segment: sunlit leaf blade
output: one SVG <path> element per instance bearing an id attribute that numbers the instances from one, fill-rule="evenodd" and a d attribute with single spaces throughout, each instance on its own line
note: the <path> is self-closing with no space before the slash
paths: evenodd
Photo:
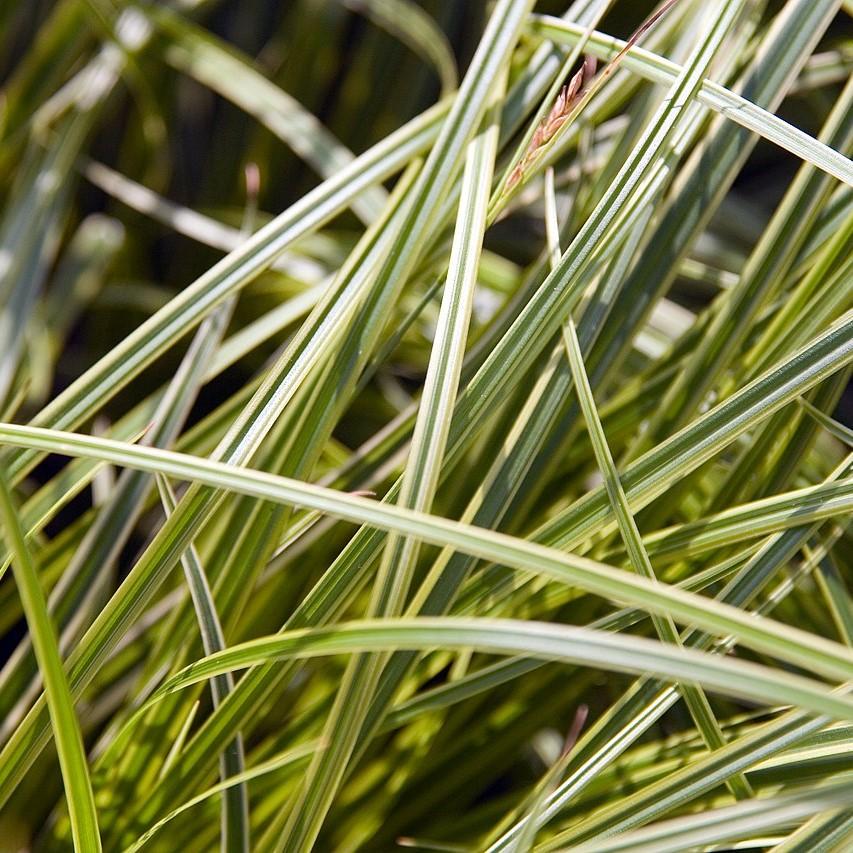
<path id="1" fill-rule="evenodd" d="M 101 845 L 94 800 L 84 747 L 74 705 L 59 652 L 56 633 L 49 616 L 45 599 L 32 558 L 27 547 L 14 504 L 14 500 L 4 476 L 0 475 L 0 515 L 2 515 L 5 538 L 13 552 L 13 569 L 39 667 L 43 678 L 71 820 L 74 841 L 76 849 L 100 851 Z"/>
<path id="2" fill-rule="evenodd" d="M 568 583 L 577 584 L 589 591 L 659 613 L 670 613 L 674 619 L 722 634 L 736 636 L 740 642 L 839 679 L 853 677 L 853 664 L 844 648 L 809 634 L 753 618 L 739 611 L 629 574 L 593 561 L 512 537 L 373 500 L 256 471 L 157 449 L 126 445 L 109 440 L 12 425 L 0 425 L 0 441 L 65 453 L 86 454 L 145 470 L 262 498 L 316 509 L 345 519 L 420 538 L 426 542 L 459 548 L 465 552 Z"/>

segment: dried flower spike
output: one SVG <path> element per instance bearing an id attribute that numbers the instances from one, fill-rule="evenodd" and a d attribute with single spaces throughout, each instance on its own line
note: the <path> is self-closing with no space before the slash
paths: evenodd
<path id="1" fill-rule="evenodd" d="M 579 70 L 573 75 L 568 84 L 562 87 L 553 106 L 546 117 L 540 122 L 529 143 L 524 155 L 514 169 L 508 181 L 507 188 L 511 189 L 519 182 L 523 175 L 525 168 L 541 148 L 551 140 L 567 120 L 572 110 L 587 90 L 596 70 L 597 65 L 595 57 L 587 56 Z"/>

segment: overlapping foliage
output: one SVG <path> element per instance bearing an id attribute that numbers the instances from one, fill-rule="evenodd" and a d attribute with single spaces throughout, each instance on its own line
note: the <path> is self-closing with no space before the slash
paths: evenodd
<path id="1" fill-rule="evenodd" d="M 853 353 L 853 124 L 849 5 L 835 0 L 705 0 L 452 3 L 444 0 L 297 0 L 291 2 L 62 0 L 2 6 L 0 300 L 0 515 L 2 526 L 0 717 L 0 849 L 66 850 L 517 850 L 845 850 L 853 840 L 851 750 L 853 434 L 843 421 Z"/>

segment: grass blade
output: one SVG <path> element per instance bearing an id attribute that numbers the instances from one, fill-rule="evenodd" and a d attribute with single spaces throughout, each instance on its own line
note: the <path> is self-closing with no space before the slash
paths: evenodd
<path id="1" fill-rule="evenodd" d="M 94 800 L 82 738 L 58 648 L 57 638 L 47 610 L 47 605 L 30 555 L 5 476 L 0 473 L 0 511 L 7 541 L 14 555 L 13 569 L 16 581 L 44 683 L 70 815 L 75 849 L 101 851 L 101 846 Z"/>
<path id="2" fill-rule="evenodd" d="M 181 561 L 196 613 L 205 653 L 209 655 L 226 647 L 225 639 L 205 573 L 195 549 L 191 545 L 184 554 Z M 244 784 L 238 784 L 229 787 L 224 793 L 222 819 L 222 849 L 229 851 L 249 851 L 248 793 Z M 224 747 L 220 761 L 222 780 L 244 773 L 244 752 L 242 738 L 239 734 L 233 741 Z M 233 688 L 233 679 L 227 674 L 211 679 L 211 690 L 214 706 L 218 706 Z M 163 476 L 157 476 L 158 491 L 167 516 L 174 511 L 177 501 L 169 483 Z"/>

